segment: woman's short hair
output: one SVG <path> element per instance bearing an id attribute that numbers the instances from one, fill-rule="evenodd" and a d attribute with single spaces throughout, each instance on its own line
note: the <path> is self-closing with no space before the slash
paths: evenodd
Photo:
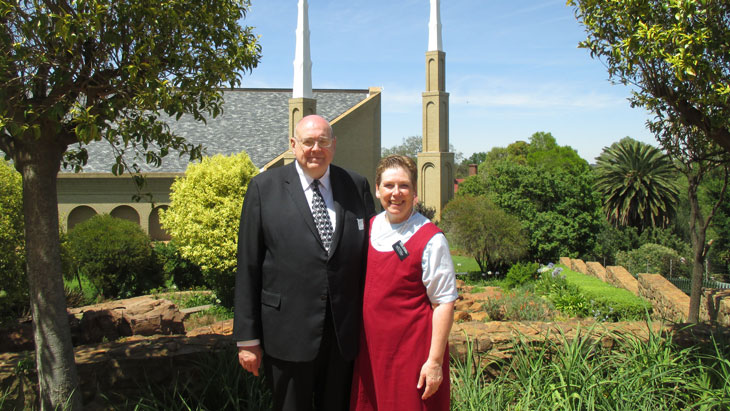
<path id="1" fill-rule="evenodd" d="M 378 164 L 376 170 L 376 186 L 379 186 L 381 181 L 382 175 L 385 170 L 395 168 L 401 168 L 409 174 L 410 180 L 414 191 L 416 190 L 417 184 L 417 167 L 414 161 L 409 157 L 402 155 L 389 155 L 389 156 L 382 158 Z"/>

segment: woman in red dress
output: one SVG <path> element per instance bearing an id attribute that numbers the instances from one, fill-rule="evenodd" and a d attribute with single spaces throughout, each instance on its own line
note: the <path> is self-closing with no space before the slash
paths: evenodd
<path id="1" fill-rule="evenodd" d="M 453 307 L 457 296 L 453 266 L 445 236 L 434 224 L 415 210 L 417 174 L 416 166 L 410 158 L 403 156 L 388 156 L 379 163 L 376 173 L 376 195 L 385 210 L 372 219 L 364 293 L 362 330 L 358 357 L 355 362 L 351 402 L 351 410 L 407 411 L 416 410 L 450 410 L 449 358 L 447 342 L 453 320 Z"/>

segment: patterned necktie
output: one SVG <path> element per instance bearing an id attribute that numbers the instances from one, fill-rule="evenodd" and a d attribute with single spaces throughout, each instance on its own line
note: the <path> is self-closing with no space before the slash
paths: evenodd
<path id="1" fill-rule="evenodd" d="M 333 233 L 333 229 L 329 214 L 322 195 L 319 189 L 319 180 L 315 179 L 312 184 L 312 189 L 313 193 L 312 200 L 312 211 L 315 223 L 324 246 L 328 253 L 332 239 Z"/>

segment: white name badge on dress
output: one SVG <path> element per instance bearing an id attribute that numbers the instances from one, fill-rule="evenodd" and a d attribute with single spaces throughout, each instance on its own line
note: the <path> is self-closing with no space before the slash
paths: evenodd
<path id="1" fill-rule="evenodd" d="M 364 220 L 359 218 L 357 220 L 358 228 L 360 231 L 364 230 Z"/>

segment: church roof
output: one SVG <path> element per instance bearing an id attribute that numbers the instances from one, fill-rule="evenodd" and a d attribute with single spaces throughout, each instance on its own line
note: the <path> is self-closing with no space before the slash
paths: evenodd
<path id="1" fill-rule="evenodd" d="M 190 143 L 203 145 L 206 155 L 222 154 L 227 155 L 246 151 L 255 165 L 260 168 L 286 150 L 288 146 L 288 101 L 292 94 L 292 89 L 226 89 L 224 93 L 223 111 L 219 116 L 204 123 L 195 121 L 191 116 L 184 116 L 177 120 L 171 119 L 168 124 L 174 133 L 184 138 Z M 331 121 L 368 97 L 369 90 L 318 90 L 313 90 L 317 113 Z M 113 151 L 108 142 L 102 141 L 88 145 L 89 161 L 82 171 L 87 172 L 105 173 L 110 172 L 114 159 Z M 180 157 L 172 151 L 168 156 L 164 157 L 161 166 L 157 168 L 140 163 L 143 172 L 184 172 L 187 166 L 188 160 L 186 156 Z"/>

